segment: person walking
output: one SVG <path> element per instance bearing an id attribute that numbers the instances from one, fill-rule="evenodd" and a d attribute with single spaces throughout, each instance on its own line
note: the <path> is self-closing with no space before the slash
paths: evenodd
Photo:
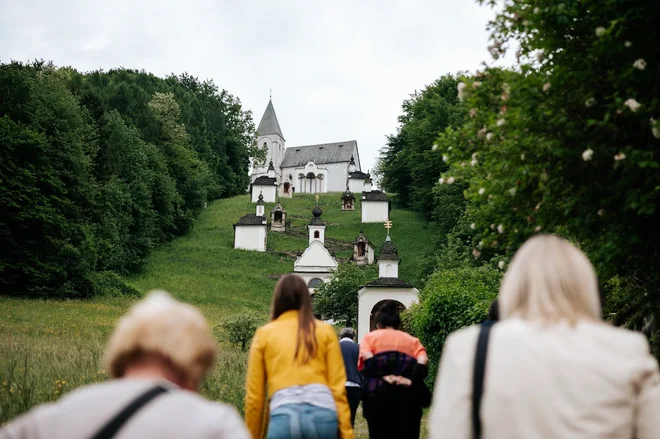
<path id="1" fill-rule="evenodd" d="M 203 376 L 216 364 L 217 344 L 209 327 L 201 313 L 194 307 L 178 302 L 164 292 L 154 292 L 138 303 L 119 321 L 108 344 L 105 355 L 105 367 L 112 379 L 107 382 L 89 385 L 68 393 L 55 403 L 41 405 L 0 429 L 0 439 L 82 438 L 105 439 L 113 437 L 120 439 L 157 438 L 202 438 L 249 439 L 249 434 L 236 410 L 224 404 L 209 401 L 197 394 Z"/>
<path id="2" fill-rule="evenodd" d="M 343 328 L 339 333 L 339 337 L 341 352 L 344 360 L 344 364 L 347 378 L 346 385 L 347 396 L 351 412 L 351 425 L 354 426 L 355 418 L 358 407 L 362 398 L 362 377 L 357 368 L 359 357 L 359 345 L 354 341 L 355 337 L 355 332 L 353 328 Z"/>
<path id="3" fill-rule="evenodd" d="M 480 438 L 591 439 L 658 439 L 660 432 L 660 377 L 657 361 L 651 356 L 646 338 L 641 334 L 614 327 L 602 321 L 597 279 L 591 263 L 579 249 L 564 239 L 549 235 L 533 237 L 522 246 L 513 259 L 502 281 L 499 294 L 500 321 L 493 325 L 472 326 L 453 333 L 444 344 L 429 422 L 430 439 Z"/>
<path id="4" fill-rule="evenodd" d="M 346 394 L 346 375 L 339 342 L 333 328 L 329 325 L 314 319 L 309 291 L 303 279 L 295 275 L 286 275 L 279 280 L 275 288 L 271 308 L 271 322 L 257 329 L 250 348 L 246 381 L 245 422 L 254 439 L 262 439 L 266 434 L 268 439 L 300 438 L 335 439 L 339 436 L 343 439 L 353 438 L 350 410 Z"/>
<path id="5" fill-rule="evenodd" d="M 364 372 L 364 383 L 363 413 L 367 421 L 370 438 L 381 439 L 398 438 L 415 439 L 420 437 L 420 426 L 423 408 L 430 406 L 431 395 L 423 381 L 428 372 L 427 367 L 428 360 L 425 348 L 418 339 L 400 330 L 401 321 L 398 309 L 393 306 L 385 306 L 376 315 L 377 329 L 368 333 L 360 343 L 360 358 L 358 368 Z"/>

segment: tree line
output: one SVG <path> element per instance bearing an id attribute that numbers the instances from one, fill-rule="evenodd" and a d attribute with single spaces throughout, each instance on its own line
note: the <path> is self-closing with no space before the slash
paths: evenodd
<path id="1" fill-rule="evenodd" d="M 660 66 L 653 17 L 660 12 L 659 3 L 645 0 L 633 4 L 614 1 L 544 2 L 537 0 L 503 2 L 489 25 L 492 33 L 489 51 L 494 60 L 517 48 L 515 68 L 506 69 L 487 67 L 478 72 L 444 76 L 404 102 L 397 133 L 389 137 L 381 155 L 378 170 L 384 189 L 398 193 L 399 202 L 426 215 L 435 225 L 436 248 L 427 271 L 429 275 L 419 305 L 408 317 L 409 328 L 437 353 L 450 330 L 483 319 L 509 259 L 527 238 L 538 233 L 554 233 L 568 238 L 586 252 L 597 269 L 602 292 L 604 319 L 646 333 L 657 356 L 660 352 L 660 184 L 660 107 L 659 94 Z"/>
<path id="2" fill-rule="evenodd" d="M 239 100 L 210 81 L 202 81 L 187 74 L 162 78 L 143 71 L 120 69 L 82 73 L 68 67 L 57 68 L 51 63 L 37 61 L 29 63 L 13 62 L 0 64 L 0 245 L 0 290 L 2 294 L 26 297 L 88 297 L 101 294 L 134 294 L 118 275 L 136 271 L 154 247 L 188 231 L 194 225 L 194 218 L 211 200 L 243 193 L 249 184 L 248 168 L 252 154 L 255 131 L 251 113 L 243 109 Z"/>

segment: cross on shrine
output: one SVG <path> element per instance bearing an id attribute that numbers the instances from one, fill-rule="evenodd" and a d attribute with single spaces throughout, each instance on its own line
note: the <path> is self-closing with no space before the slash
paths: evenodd
<path id="1" fill-rule="evenodd" d="M 316 201 L 316 203 L 317 205 L 319 200 L 319 196 L 317 193 L 315 197 Z"/>
<path id="2" fill-rule="evenodd" d="M 390 230 L 392 227 L 392 222 L 389 220 L 387 220 L 384 224 L 384 226 L 387 230 L 387 236 L 391 235 L 390 234 Z"/>

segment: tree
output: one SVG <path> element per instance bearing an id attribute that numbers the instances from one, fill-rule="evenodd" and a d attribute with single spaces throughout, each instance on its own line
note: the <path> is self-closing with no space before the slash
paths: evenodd
<path id="1" fill-rule="evenodd" d="M 339 266 L 332 276 L 329 283 L 325 283 L 318 288 L 314 298 L 314 309 L 316 313 L 321 314 L 325 318 L 334 320 L 350 327 L 354 325 L 357 319 L 358 307 L 358 300 L 357 293 L 360 287 L 377 277 L 375 266 L 359 267 L 350 261 Z"/>
<path id="2" fill-rule="evenodd" d="M 251 342 L 258 327 L 266 321 L 263 315 L 252 312 L 244 312 L 227 317 L 221 324 L 221 326 L 224 330 L 228 339 L 231 343 L 236 344 L 244 353 L 250 346 Z"/>

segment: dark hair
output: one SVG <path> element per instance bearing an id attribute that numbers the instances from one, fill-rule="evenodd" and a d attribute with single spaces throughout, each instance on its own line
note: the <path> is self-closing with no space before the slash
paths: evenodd
<path id="1" fill-rule="evenodd" d="M 286 311 L 295 310 L 299 311 L 299 323 L 298 327 L 296 349 L 294 355 L 294 360 L 301 359 L 302 363 L 306 363 L 316 354 L 315 321 L 310 294 L 307 285 L 303 279 L 299 276 L 290 274 L 282 277 L 275 286 L 271 307 L 271 320 L 275 320 Z M 304 348 L 304 353 L 300 359 L 299 355 Z"/>
<path id="2" fill-rule="evenodd" d="M 400 312 L 397 306 L 392 304 L 386 303 L 381 308 L 378 312 L 376 316 L 376 324 L 382 328 L 386 328 L 390 327 L 397 330 L 400 328 L 401 324 Z"/>
<path id="3" fill-rule="evenodd" d="M 345 338 L 349 338 L 354 341 L 355 336 L 355 332 L 353 328 L 348 327 L 340 330 L 339 335 L 339 339 Z"/>
<path id="4" fill-rule="evenodd" d="M 499 306 L 498 299 L 495 299 L 491 304 L 489 308 L 488 315 L 488 320 L 493 321 L 499 321 Z"/>

